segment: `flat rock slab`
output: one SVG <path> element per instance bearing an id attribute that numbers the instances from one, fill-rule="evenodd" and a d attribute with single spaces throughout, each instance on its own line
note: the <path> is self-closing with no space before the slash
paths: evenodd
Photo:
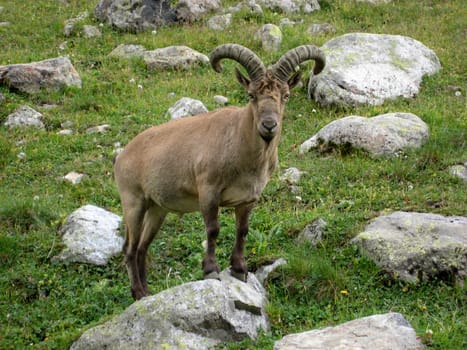
<path id="1" fill-rule="evenodd" d="M 134 303 L 120 315 L 98 326 L 87 331 L 71 346 L 71 350 L 116 349 L 177 349 L 194 350 L 213 349 L 215 345 L 224 342 L 239 341 L 247 337 L 256 338 L 260 330 L 267 331 L 269 327 L 264 310 L 266 301 L 263 288 L 251 273 L 248 277 L 248 283 L 241 282 L 232 277 L 228 271 L 223 271 L 220 275 L 220 280 L 211 279 L 187 283 L 172 288 L 155 295 L 144 298 Z"/>
<path id="2" fill-rule="evenodd" d="M 365 254 L 384 270 L 396 277 L 409 282 L 418 282 L 432 278 L 457 275 L 462 278 L 467 276 L 467 217 L 455 216 L 446 217 L 438 214 L 407 212 L 395 212 L 388 215 L 381 216 L 371 221 L 363 232 L 357 235 L 351 242 L 357 244 Z"/>
<path id="3" fill-rule="evenodd" d="M 121 222 L 121 217 L 106 210 L 92 205 L 86 205 L 76 210 L 66 218 L 65 222 L 60 231 L 65 248 L 58 256 L 54 257 L 55 261 L 78 262 L 100 265 L 105 265 L 110 258 L 121 253 L 124 239 L 118 234 Z"/>
<path id="4" fill-rule="evenodd" d="M 321 48 L 326 55 L 326 67 L 319 75 L 310 77 L 308 89 L 309 96 L 313 98 L 322 105 L 350 106 L 358 104 L 381 105 L 385 100 L 400 97 L 410 98 L 418 94 L 421 81 L 424 76 L 434 74 L 441 69 L 439 60 L 435 53 L 420 42 L 411 38 L 397 35 L 387 35 L 360 33 L 351 33 L 333 39 L 325 44 Z"/>
<path id="5" fill-rule="evenodd" d="M 394 155 L 398 151 L 408 148 L 419 148 L 429 136 L 429 129 L 427 124 L 416 115 L 409 113 L 390 113 L 369 118 L 358 116 L 350 116 L 334 121 L 322 128 L 319 132 L 303 143 L 300 147 L 300 152 L 304 153 L 313 148 L 320 148 L 318 149 L 325 152 L 336 148 L 348 147 L 365 150 L 373 157 Z"/>
<path id="6" fill-rule="evenodd" d="M 417 338 L 415 332 L 403 315 L 396 313 L 387 313 L 389 314 L 375 315 L 354 320 L 337 326 L 314 330 L 302 333 L 288 335 L 275 343 L 274 350 L 386 350 L 416 350 L 424 348 L 423 344 Z"/>
<path id="7" fill-rule="evenodd" d="M 31 94 L 39 92 L 42 89 L 59 89 L 70 86 L 81 87 L 82 83 L 80 76 L 73 66 L 70 60 L 66 57 L 55 58 L 26 64 L 17 64 L 0 66 L 0 84 L 6 85 L 11 89 Z"/>

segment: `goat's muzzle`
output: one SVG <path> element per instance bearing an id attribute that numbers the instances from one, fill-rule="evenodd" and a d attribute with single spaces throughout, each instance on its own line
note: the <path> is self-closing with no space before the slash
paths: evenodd
<path id="1" fill-rule="evenodd" d="M 268 142 L 272 140 L 277 133 L 277 132 L 279 128 L 278 127 L 277 118 L 266 118 L 268 119 L 264 119 L 260 122 L 259 129 L 260 136 L 266 141 Z"/>

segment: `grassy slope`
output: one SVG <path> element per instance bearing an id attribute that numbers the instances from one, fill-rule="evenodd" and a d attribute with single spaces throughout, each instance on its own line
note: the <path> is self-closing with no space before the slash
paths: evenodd
<path id="1" fill-rule="evenodd" d="M 465 97 L 456 97 L 448 85 L 460 86 L 466 95 L 465 31 L 467 14 L 462 1 L 400 1 L 375 7 L 346 1 L 320 1 L 323 10 L 306 16 L 288 16 L 293 20 L 304 19 L 304 24 L 284 29 L 283 52 L 300 44 L 309 43 L 321 45 L 335 36 L 351 32 L 399 34 L 415 38 L 434 50 L 443 64 L 443 72 L 424 80 L 420 94 L 412 100 L 395 100 L 378 107 L 359 107 L 349 110 L 323 108 L 306 99 L 306 89 L 295 89 L 288 107 L 283 139 L 280 149 L 281 169 L 292 166 L 308 172 L 300 182 L 300 202 L 278 178 L 280 171 L 272 178 L 252 219 L 247 251 L 251 266 L 275 257 L 285 257 L 290 263 L 269 280 L 271 333 L 261 336 L 257 345 L 249 341 L 228 346 L 232 349 L 263 347 L 272 348 L 273 341 L 288 333 L 335 324 L 362 316 L 393 311 L 403 313 L 423 338 L 435 349 L 460 349 L 465 340 L 466 328 L 465 290 L 454 284 L 435 281 L 416 287 L 390 281 L 370 261 L 360 256 L 348 242 L 372 218 L 387 210 L 408 210 L 466 216 L 466 189 L 462 182 L 448 175 L 446 167 L 467 160 L 466 141 L 467 122 Z M 91 14 L 97 1 L 70 0 L 69 7 L 58 1 L 30 1 L 0 0 L 0 21 L 10 21 L 10 26 L 0 27 L 0 64 L 21 63 L 68 54 L 83 79 L 83 88 L 30 96 L 12 93 L 1 87 L 6 100 L 0 107 L 0 123 L 18 107 L 27 104 L 43 112 L 47 127 L 46 131 L 0 129 L 0 348 L 22 348 L 27 345 L 47 349 L 64 349 L 86 329 L 123 310 L 132 303 L 126 273 L 119 256 L 106 267 L 55 264 L 49 259 L 61 250 L 57 229 L 63 219 L 74 209 L 91 202 L 120 214 L 121 208 L 112 178 L 111 158 L 115 142 L 125 143 L 148 125 L 166 122 L 165 112 L 177 99 L 185 96 L 200 99 L 211 109 L 216 107 L 212 98 L 216 93 L 228 96 L 232 104 L 244 104 L 247 98 L 233 78 L 233 63 L 227 62 L 223 75 L 217 75 L 207 67 L 181 72 L 148 72 L 140 60 L 127 62 L 109 58 L 107 54 L 120 43 L 141 44 L 151 49 L 177 44 L 185 44 L 207 54 L 218 44 L 236 42 L 250 47 L 269 63 L 281 53 L 265 53 L 252 38 L 254 31 L 263 23 L 278 23 L 282 15 L 267 11 L 263 17 L 242 13 L 235 15 L 231 29 L 225 33 L 214 33 L 199 24 L 160 29 L 156 35 L 119 33 L 104 25 L 102 38 L 62 37 L 63 22 L 87 9 Z M 320 155 L 315 153 L 300 156 L 295 147 L 332 120 L 352 114 L 369 116 L 393 111 L 409 111 L 424 119 L 431 128 L 431 139 L 419 150 L 409 151 L 400 158 L 374 160 L 361 153 Z M 169 216 L 160 237 L 151 246 L 149 281 L 153 292 L 201 277 L 203 227 L 198 214 L 181 217 Z M 328 221 L 327 237 L 316 250 L 294 241 L 303 226 L 318 216 Z M 233 239 L 234 219 L 231 210 L 224 210 L 218 254 L 221 265 L 226 267 Z M 321 21 L 333 23 L 338 33 L 313 37 L 306 35 L 308 24 Z M 79 186 L 73 186 L 59 179 L 72 169 L 89 175 Z M 112 130 L 104 135 L 87 135 L 86 128 L 104 123 L 111 124 Z M 63 121 L 73 121 L 74 136 L 56 135 Z M 57 47 L 65 40 L 69 43 L 63 53 Z M 40 108 L 45 103 L 58 104 L 54 109 Z M 424 334 L 429 328 L 434 332 L 431 340 Z M 23 160 L 16 157 L 21 151 L 27 155 Z"/>

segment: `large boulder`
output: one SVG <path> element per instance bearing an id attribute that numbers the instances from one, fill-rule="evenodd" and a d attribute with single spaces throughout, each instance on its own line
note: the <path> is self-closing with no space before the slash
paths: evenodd
<path id="1" fill-rule="evenodd" d="M 267 331 L 269 327 L 265 311 L 266 299 L 264 290 L 253 274 L 248 274 L 248 284 L 231 277 L 229 271 L 225 270 L 220 275 L 220 280 L 211 279 L 186 283 L 172 288 L 155 295 L 144 298 L 134 303 L 121 314 L 99 326 L 88 330 L 71 346 L 71 350 L 116 349 L 177 349 L 194 350 L 213 349 L 215 345 L 224 342 L 230 342 L 239 341 L 248 337 L 255 339 L 260 331 Z"/>
<path id="2" fill-rule="evenodd" d="M 16 64 L 0 66 L 0 84 L 6 85 L 12 89 L 32 94 L 38 92 L 42 89 L 60 89 L 68 86 L 81 87 L 82 84 L 80 76 L 73 66 L 70 60 L 66 57 L 55 58 L 26 64 Z"/>
<path id="3" fill-rule="evenodd" d="M 362 251 L 384 270 L 393 276 L 409 282 L 418 282 L 435 277 L 459 276 L 461 278 L 467 276 L 467 217 L 453 216 L 446 217 L 441 215 L 426 213 L 395 212 L 388 215 L 381 216 L 371 221 L 364 231 L 357 235 L 351 242 L 359 246 Z"/>
<path id="4" fill-rule="evenodd" d="M 349 148 L 362 149 L 368 152 L 373 157 L 394 155 L 399 151 L 408 148 L 419 148 L 429 136 L 429 129 L 426 123 L 414 114 L 408 113 L 389 113 L 369 118 L 358 116 L 350 116 L 334 121 L 322 128 L 319 132 L 303 143 L 300 147 L 300 152 L 304 153 L 313 148 L 317 148 L 322 151 L 328 151 L 334 148 Z"/>
<path id="5" fill-rule="evenodd" d="M 175 10 L 171 6 L 171 0 L 100 0 L 96 6 L 94 11 L 94 15 L 99 21 L 108 23 L 113 26 L 121 30 L 133 32 L 138 32 L 156 29 L 163 25 L 175 22 L 176 18 Z"/>
<path id="6" fill-rule="evenodd" d="M 110 258 L 121 253 L 123 245 L 123 239 L 119 234 L 120 225 L 122 220 L 119 216 L 99 207 L 92 205 L 86 205 L 76 210 L 66 218 L 65 222 L 60 230 L 65 248 L 58 256 L 54 257 L 54 261 L 77 262 L 99 265 L 105 265 Z"/>
<path id="7" fill-rule="evenodd" d="M 300 349 L 313 350 L 401 350 L 412 350 L 423 349 L 424 347 L 420 340 L 418 339 L 414 330 L 404 316 L 398 313 L 387 313 L 389 314 L 375 315 L 350 321 L 334 327 L 329 327 L 296 334 L 290 334 L 275 343 L 274 350 L 296 350 Z"/>
<path id="8" fill-rule="evenodd" d="M 435 53 L 418 41 L 411 38 L 398 35 L 386 35 L 359 33 L 352 33 L 335 38 L 325 44 L 321 48 L 326 55 L 326 67 L 319 75 L 310 77 L 308 89 L 309 96 L 313 98 L 322 105 L 341 105 L 348 106 L 359 104 L 380 105 L 387 99 L 393 99 L 399 97 L 409 98 L 418 94 L 421 81 L 425 75 L 431 75 L 439 71 L 441 67 L 439 60 Z"/>

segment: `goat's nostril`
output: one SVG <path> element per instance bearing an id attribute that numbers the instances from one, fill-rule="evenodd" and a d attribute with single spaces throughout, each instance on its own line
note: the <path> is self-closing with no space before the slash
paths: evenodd
<path id="1" fill-rule="evenodd" d="M 263 121 L 262 124 L 263 127 L 270 132 L 272 132 L 277 126 L 277 122 L 275 121 Z"/>

